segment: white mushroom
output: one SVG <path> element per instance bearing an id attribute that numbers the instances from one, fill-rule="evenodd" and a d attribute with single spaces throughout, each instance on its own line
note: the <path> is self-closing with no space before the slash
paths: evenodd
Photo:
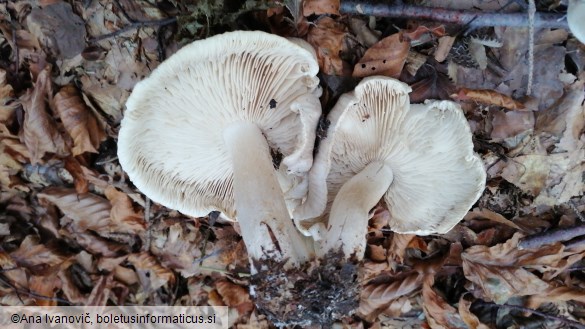
<path id="1" fill-rule="evenodd" d="M 567 19 L 569 27 L 574 36 L 582 43 L 585 44 L 585 0 L 569 0 L 567 11 Z"/>
<path id="2" fill-rule="evenodd" d="M 365 250 L 365 235 L 367 231 L 368 213 L 383 196 L 391 215 L 390 227 L 396 232 L 424 235 L 436 233 L 445 233 L 458 223 L 481 194 L 484 188 L 486 174 L 481 160 L 473 151 L 470 128 L 459 106 L 451 101 L 435 101 L 419 105 L 410 105 L 408 97 L 411 88 L 397 80 L 384 77 L 371 77 L 363 80 L 353 92 L 343 95 L 328 116 L 330 124 L 326 138 L 322 140 L 310 174 L 309 196 L 306 203 L 296 212 L 310 216 L 324 212 L 329 218 L 320 251 L 321 255 L 341 249 L 347 258 L 354 256 L 361 260 Z"/>
<path id="3" fill-rule="evenodd" d="M 317 79 L 318 65 L 313 53 L 295 43 L 268 33 L 237 31 L 223 34 L 195 42 L 183 48 L 153 71 L 150 77 L 137 84 L 126 104 L 127 108 L 119 135 L 118 152 L 120 163 L 136 187 L 154 201 L 192 216 L 206 216 L 210 211 L 218 210 L 239 221 L 242 236 L 251 259 L 288 260 L 289 266 L 305 262 L 311 256 L 304 240 L 292 223 L 275 172 L 271 151 L 280 153 L 289 173 L 303 178 L 311 166 L 316 125 L 321 112 L 319 100 L 320 92 Z"/>

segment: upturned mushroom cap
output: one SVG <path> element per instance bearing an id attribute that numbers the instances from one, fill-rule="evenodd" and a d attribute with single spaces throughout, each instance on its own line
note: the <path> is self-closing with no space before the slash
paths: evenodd
<path id="1" fill-rule="evenodd" d="M 313 53 L 298 44 L 277 36 L 261 32 L 236 31 L 219 35 L 187 45 L 153 71 L 150 77 L 137 84 L 126 104 L 126 110 L 119 135 L 118 152 L 120 162 L 134 184 L 154 201 L 192 216 L 203 216 L 214 210 L 219 210 L 231 218 L 235 217 L 232 164 L 225 146 L 223 130 L 235 122 L 252 122 L 259 127 L 272 151 L 281 154 L 288 173 L 303 177 L 312 165 L 312 152 L 316 125 L 321 112 L 319 100 L 320 92 L 316 75 L 319 69 Z"/>
<path id="2" fill-rule="evenodd" d="M 486 174 L 481 159 L 473 151 L 470 128 L 459 106 L 451 101 L 430 101 L 423 104 L 409 105 L 408 93 L 412 90 L 407 85 L 395 79 L 383 77 L 371 77 L 365 79 L 350 93 L 343 95 L 328 116 L 330 123 L 326 138 L 322 140 L 310 176 L 309 194 L 306 202 L 296 212 L 305 218 L 317 217 L 320 213 L 329 214 L 333 201 L 344 184 L 370 165 L 368 171 L 361 173 L 365 177 L 374 177 L 382 168 L 389 172 L 389 186 L 383 196 L 391 215 L 390 225 L 393 231 L 401 233 L 413 233 L 421 235 L 446 232 L 459 222 L 484 190 Z M 346 195 L 359 198 L 359 194 L 345 191 Z"/>

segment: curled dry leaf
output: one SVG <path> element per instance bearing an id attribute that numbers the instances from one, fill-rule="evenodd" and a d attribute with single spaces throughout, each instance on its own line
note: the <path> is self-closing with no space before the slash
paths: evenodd
<path id="1" fill-rule="evenodd" d="M 151 254 L 144 252 L 142 253 L 129 255 L 127 259 L 135 268 L 145 293 L 151 292 L 150 293 L 164 286 L 173 286 L 176 280 L 174 272 L 160 265 L 160 264 Z"/>
<path id="2" fill-rule="evenodd" d="M 124 193 L 111 186 L 110 186 L 105 190 L 105 194 L 111 205 L 110 217 L 115 226 L 116 226 L 123 232 L 132 232 L 137 233 L 142 232 L 146 229 L 146 225 L 143 212 L 135 210 L 129 197 Z"/>
<path id="3" fill-rule="evenodd" d="M 44 268 L 56 266 L 62 264 L 67 258 L 66 256 L 59 254 L 55 248 L 50 248 L 45 245 L 38 242 L 32 235 L 28 235 L 21 243 L 18 249 L 10 253 L 10 255 L 17 265 L 34 270 L 40 270 Z"/>
<path id="4" fill-rule="evenodd" d="M 468 328 L 457 312 L 455 308 L 447 303 L 444 298 L 439 295 L 433 288 L 434 280 L 434 274 L 427 274 L 424 279 L 422 291 L 423 301 L 423 309 L 425 313 L 427 321 L 431 328 L 436 329 L 464 329 Z"/>
<path id="5" fill-rule="evenodd" d="M 29 279 L 29 290 L 36 295 L 45 297 L 47 298 L 36 298 L 35 306 L 57 306 L 57 301 L 55 298 L 58 291 L 61 290 L 61 282 L 58 276 L 58 271 L 52 271 L 48 274 L 38 275 L 32 275 Z"/>
<path id="6" fill-rule="evenodd" d="M 583 256 L 584 250 L 568 250 L 560 243 L 546 245 L 534 250 L 526 249 L 520 250 L 517 245 L 522 234 L 516 234 L 506 242 L 490 247 L 477 245 L 466 249 L 462 254 L 464 275 L 479 289 L 473 292 L 479 298 L 485 299 L 499 303 L 503 303 L 513 296 L 539 295 L 546 291 L 550 288 L 549 284 L 529 270 L 537 271 L 543 274 L 543 278 L 550 280 L 557 276 L 572 263 L 580 260 Z"/>
<path id="7" fill-rule="evenodd" d="M 470 311 L 470 309 L 472 302 L 464 298 L 466 296 L 462 296 L 459 301 L 458 306 L 458 311 L 461 318 L 465 323 L 469 329 L 489 329 L 488 326 L 480 322 L 477 316 Z"/>
<path id="8" fill-rule="evenodd" d="M 248 291 L 244 288 L 240 286 L 225 280 L 219 281 L 215 284 L 217 290 L 223 301 L 228 307 L 236 308 L 241 315 L 246 314 L 250 312 L 254 309 L 254 305 L 251 300 Z"/>
<path id="9" fill-rule="evenodd" d="M 73 140 L 74 145 L 72 149 L 73 156 L 76 156 L 86 152 L 97 153 L 97 149 L 99 145 L 106 137 L 104 130 L 98 123 L 97 119 L 86 105 L 76 88 L 72 85 L 67 85 L 60 89 L 58 93 L 54 96 L 53 104 L 66 130 Z"/>
<path id="10" fill-rule="evenodd" d="M 455 94 L 451 95 L 452 98 L 461 101 L 472 101 L 488 105 L 493 105 L 505 108 L 511 110 L 521 110 L 525 108 L 523 104 L 515 100 L 508 96 L 502 94 L 493 90 L 483 89 L 474 89 L 462 88 Z"/>
<path id="11" fill-rule="evenodd" d="M 321 71 L 328 75 L 344 75 L 344 65 L 343 60 L 339 57 L 344 48 L 344 41 L 346 37 L 346 29 L 344 25 L 329 17 L 321 17 L 309 31 L 307 37 L 307 41 L 316 49 L 317 57 Z"/>
<path id="12" fill-rule="evenodd" d="M 38 194 L 39 198 L 45 199 L 56 205 L 71 221 L 69 224 L 71 232 L 83 232 L 89 230 L 99 232 L 108 229 L 110 224 L 110 212 L 111 208 L 110 204 L 106 199 L 90 193 L 84 194 L 78 194 L 74 189 L 64 188 L 49 188 Z"/>
<path id="13" fill-rule="evenodd" d="M 306 17 L 312 15 L 323 15 L 327 14 L 336 15 L 340 15 L 339 11 L 340 5 L 340 0 L 305 0 L 302 5 L 303 7 L 303 15 Z"/>
<path id="14" fill-rule="evenodd" d="M 67 157 L 64 161 L 64 167 L 66 170 L 73 178 L 74 183 L 76 192 L 80 194 L 88 193 L 89 189 L 89 185 L 87 180 L 84 175 L 82 167 L 78 160 L 73 157 Z"/>
<path id="15" fill-rule="evenodd" d="M 374 283 L 366 285 L 362 290 L 360 297 L 360 304 L 357 311 L 358 315 L 368 321 L 373 321 L 383 309 L 389 306 L 392 302 L 400 297 L 410 294 L 421 288 L 423 277 L 420 273 L 411 273 L 400 277 L 388 283 Z"/>
<path id="16" fill-rule="evenodd" d="M 364 55 L 354 67 L 353 73 L 353 77 L 365 77 L 375 75 L 380 75 L 398 78 L 404 66 L 410 47 L 410 43 L 404 39 L 401 33 L 396 33 L 381 40 L 368 49 Z"/>
<path id="17" fill-rule="evenodd" d="M 46 100 L 51 94 L 50 66 L 41 71 L 32 90 L 28 90 L 25 96 L 22 97 L 22 104 L 25 114 L 22 129 L 23 140 L 29 151 L 31 156 L 31 160 L 32 164 L 40 162 L 45 153 L 54 153 L 58 155 L 63 156 L 68 154 L 68 148 L 56 125 L 47 110 Z"/>
<path id="18" fill-rule="evenodd" d="M 413 234 L 405 234 L 393 233 L 392 239 L 390 245 L 388 249 L 388 258 L 399 263 L 403 263 L 404 258 L 405 256 L 406 250 L 409 246 L 410 242 L 417 237 Z"/>

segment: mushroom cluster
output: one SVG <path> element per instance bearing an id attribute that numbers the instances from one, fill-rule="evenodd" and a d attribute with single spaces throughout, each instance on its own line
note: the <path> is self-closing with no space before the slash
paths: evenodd
<path id="1" fill-rule="evenodd" d="M 251 263 L 251 292 L 259 309 L 278 325 L 319 323 L 326 324 L 353 311 L 358 303 L 357 263 L 363 258 L 369 212 L 383 197 L 392 215 L 392 229 L 401 233 L 429 234 L 446 232 L 460 221 L 482 192 L 485 182 L 485 171 L 479 157 L 473 153 L 470 129 L 459 106 L 447 101 L 411 105 L 408 100 L 409 86 L 397 80 L 383 77 L 366 78 L 350 93 L 343 95 L 327 117 L 331 124 L 313 160 L 317 124 L 321 113 L 317 60 L 311 46 L 299 39 L 287 39 L 262 32 L 237 31 L 216 36 L 187 45 L 153 71 L 150 77 L 137 84 L 126 104 L 126 110 L 119 134 L 118 153 L 120 163 L 136 187 L 154 201 L 192 216 L 205 216 L 213 210 L 237 219 Z M 275 161 L 273 154 L 282 155 L 282 161 Z"/>

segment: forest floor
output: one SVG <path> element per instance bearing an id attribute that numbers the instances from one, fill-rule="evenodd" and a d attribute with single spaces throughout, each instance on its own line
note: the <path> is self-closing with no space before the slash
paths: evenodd
<path id="1" fill-rule="evenodd" d="M 487 168 L 487 188 L 460 224 L 446 234 L 425 236 L 392 233 L 388 228 L 389 212 L 379 204 L 370 222 L 366 258 L 361 266 L 360 307 L 338 323 L 343 328 L 585 328 L 585 225 L 583 217 L 585 210 L 585 47 L 564 28 L 520 27 L 467 25 L 404 17 L 394 18 L 341 14 L 339 0 L 240 1 L 224 0 L 179 1 L 175 0 L 17 0 L 0 3 L 0 305 L 229 305 L 231 325 L 238 328 L 260 328 L 272 326 L 257 310 L 248 292 L 250 265 L 236 225 L 211 218 L 190 218 L 150 201 L 133 186 L 117 161 L 116 142 L 125 103 L 135 84 L 149 75 L 158 64 L 189 42 L 231 30 L 262 30 L 283 36 L 305 38 L 315 49 L 319 60 L 323 113 L 328 113 L 340 95 L 353 89 L 362 76 L 381 75 L 396 77 L 412 86 L 411 103 L 430 99 L 450 99 L 460 102 L 473 132 L 475 149 Z M 527 9 L 515 2 L 471 0 L 429 1 L 414 4 L 473 13 L 515 13 L 528 18 Z M 567 7 L 553 0 L 536 2 L 537 12 L 565 14 Z"/>

